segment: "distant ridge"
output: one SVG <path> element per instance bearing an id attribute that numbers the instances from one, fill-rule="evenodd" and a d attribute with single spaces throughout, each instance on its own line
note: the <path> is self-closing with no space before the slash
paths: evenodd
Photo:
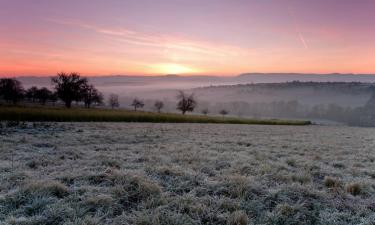
<path id="1" fill-rule="evenodd" d="M 323 74 L 296 73 L 245 73 L 237 76 L 238 80 L 243 82 L 264 83 L 277 83 L 294 81 L 309 82 L 307 81 L 320 82 L 358 82 L 371 83 L 375 82 L 375 74 L 350 74 L 352 73 L 344 74 L 337 73 Z"/>
<path id="2" fill-rule="evenodd" d="M 295 81 L 308 82 L 352 82 L 375 83 L 375 74 L 340 74 L 336 73 L 326 74 L 279 73 L 278 73 L 246 73 L 235 76 L 218 76 L 202 75 L 186 76 L 174 74 L 155 76 L 116 75 L 87 77 L 92 83 L 99 87 L 107 87 L 114 86 L 118 87 L 125 86 L 124 90 L 134 89 L 141 86 L 149 89 L 183 89 L 216 85 L 229 85 L 253 83 L 282 83 Z M 20 77 L 16 77 L 27 87 L 34 86 L 51 86 L 50 76 L 39 77 L 37 76 L 24 76 Z M 109 87 L 107 91 L 111 91 Z"/>
<path id="3" fill-rule="evenodd" d="M 310 75 L 317 76 L 375 76 L 375 74 L 365 74 L 347 73 L 263 73 L 257 72 L 255 73 L 243 73 L 238 75 L 237 77 L 247 76 L 258 75 L 267 75 L 265 76 L 274 75 L 285 75 L 306 76 L 312 76 Z"/>

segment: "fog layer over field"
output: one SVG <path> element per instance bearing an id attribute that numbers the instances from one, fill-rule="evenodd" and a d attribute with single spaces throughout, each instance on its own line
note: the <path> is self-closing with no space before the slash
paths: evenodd
<path id="1" fill-rule="evenodd" d="M 144 110 L 153 110 L 155 100 L 162 100 L 165 104 L 164 111 L 171 112 L 176 112 L 176 97 L 178 89 L 194 93 L 199 102 L 196 114 L 207 108 L 211 114 L 217 114 L 221 110 L 227 110 L 232 115 L 248 117 L 300 118 L 316 120 L 328 120 L 356 125 L 372 125 L 372 109 L 368 108 L 369 103 L 373 102 L 375 76 L 371 75 L 330 74 L 326 75 L 292 74 L 244 74 L 239 76 L 229 77 L 201 76 L 178 76 L 174 75 L 150 77 L 122 76 L 98 77 L 90 77 L 89 79 L 105 96 L 118 93 L 121 107 L 128 108 L 135 97 L 141 99 L 146 103 Z M 34 86 L 50 86 L 50 78 L 22 77 L 21 82 L 27 87 Z"/>

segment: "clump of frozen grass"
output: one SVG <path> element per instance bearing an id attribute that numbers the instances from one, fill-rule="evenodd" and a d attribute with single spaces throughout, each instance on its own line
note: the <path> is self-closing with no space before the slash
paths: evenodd
<path id="1" fill-rule="evenodd" d="M 121 214 L 122 209 L 121 208 L 121 207 L 116 201 L 113 197 L 107 194 L 98 194 L 100 195 L 91 196 L 89 197 L 81 203 L 80 207 L 84 209 L 86 214 L 97 215 L 109 215 L 113 216 Z"/>
<path id="2" fill-rule="evenodd" d="M 373 211 L 374 182 L 371 178 L 374 165 L 370 158 L 374 158 L 372 149 L 361 143 L 349 142 L 342 138 L 342 132 L 369 138 L 368 144 L 374 142 L 365 131 L 354 128 L 319 127 L 295 128 L 203 125 L 137 124 L 81 124 L 58 124 L 66 129 L 56 130 L 53 134 L 43 129 L 37 132 L 30 130 L 0 135 L 0 148 L 7 150 L 0 153 L 0 224 L 45 224 L 182 224 L 245 224 L 244 219 L 247 215 L 248 224 L 300 224 L 302 220 L 304 224 L 371 224 Z M 356 154 L 342 155 L 342 142 L 346 143 Z M 345 165 L 354 165 L 358 161 L 364 165 L 360 168 L 335 166 L 332 162 L 339 162 Z M 16 166 L 11 169 L 8 150 L 14 150 Z M 333 137 L 324 146 L 315 141 L 326 140 L 326 128 Z M 252 140 L 252 146 L 237 145 L 245 139 Z M 48 149 L 48 157 L 35 151 Z M 47 137 L 51 146 L 58 146 L 57 150 L 45 145 Z M 359 191 L 355 184 L 351 187 L 350 179 L 360 185 Z M 31 181 L 35 178 L 44 179 L 44 182 Z M 69 131 L 82 130 L 78 135 Z M 305 138 L 313 132 L 315 138 Z M 19 142 L 24 136 L 27 142 Z M 49 163 L 43 164 L 44 158 Z"/>
<path id="3" fill-rule="evenodd" d="M 7 195 L 0 199 L 0 219 L 4 219 L 8 217 L 13 215 L 13 213 L 19 214 L 26 217 L 32 217 L 46 212 L 49 208 L 47 208 L 57 203 L 61 199 L 69 195 L 69 189 L 64 185 L 56 181 L 37 181 L 35 182 L 30 182 L 26 184 L 22 187 L 14 192 Z"/>
<path id="4" fill-rule="evenodd" d="M 328 176 L 327 175 L 324 179 L 324 185 L 329 188 L 337 188 L 341 187 L 341 183 L 338 179 Z"/>
<path id="5" fill-rule="evenodd" d="M 244 211 L 235 211 L 229 216 L 228 221 L 228 225 L 247 225 L 249 223 L 249 219 L 247 215 Z"/>
<path id="6" fill-rule="evenodd" d="M 362 184 L 355 182 L 347 184 L 345 188 L 347 192 L 354 196 L 356 196 L 364 193 L 364 188 Z"/>
<path id="7" fill-rule="evenodd" d="M 291 158 L 289 158 L 284 162 L 288 163 L 286 164 L 292 167 L 296 167 L 297 163 L 295 159 Z"/>
<path id="8" fill-rule="evenodd" d="M 27 162 L 26 165 L 28 167 L 31 169 L 38 169 L 40 167 L 47 167 L 48 165 L 54 163 L 49 160 L 41 158 L 42 159 L 33 159 Z"/>
<path id="9" fill-rule="evenodd" d="M 114 183 L 114 187 L 112 189 L 112 193 L 114 197 L 125 209 L 129 209 L 136 206 L 140 203 L 144 202 L 152 198 L 156 198 L 160 196 L 162 192 L 160 186 L 156 183 L 143 176 L 139 175 L 122 173 L 122 172 L 115 170 L 106 173 L 110 173 L 108 177 Z"/>
<path id="10" fill-rule="evenodd" d="M 63 198 L 69 194 L 69 189 L 63 184 L 56 181 L 39 181 L 35 182 L 32 182 L 25 185 L 21 190 L 22 193 L 34 195 L 49 196 L 47 195 L 54 196 L 59 198 Z"/>
<path id="11" fill-rule="evenodd" d="M 244 197 L 246 193 L 249 181 L 247 177 L 241 176 L 232 176 L 227 184 L 229 189 L 228 190 L 231 197 L 235 198 Z"/>
<path id="12" fill-rule="evenodd" d="M 101 161 L 101 165 L 107 167 L 109 167 L 119 169 L 121 168 L 121 164 L 118 160 L 109 158 L 103 158 Z"/>

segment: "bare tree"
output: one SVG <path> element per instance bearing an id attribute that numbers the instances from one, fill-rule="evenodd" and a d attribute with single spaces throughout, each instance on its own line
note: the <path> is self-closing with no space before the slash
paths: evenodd
<path id="1" fill-rule="evenodd" d="M 178 93 L 177 98 L 179 100 L 177 104 L 177 109 L 181 111 L 184 116 L 186 112 L 192 112 L 195 108 L 197 106 L 197 102 L 193 94 L 189 95 L 188 95 L 182 91 L 179 91 L 179 95 Z"/>
<path id="2" fill-rule="evenodd" d="M 137 111 L 138 108 L 142 108 L 144 107 L 144 103 L 143 101 L 136 98 L 135 98 L 132 103 L 132 104 L 130 105 L 134 107 L 134 111 Z"/>
<path id="3" fill-rule="evenodd" d="M 204 108 L 201 112 L 203 113 L 201 114 L 208 115 L 209 111 L 207 108 L 205 110 Z"/>
<path id="4" fill-rule="evenodd" d="M 53 94 L 53 92 L 48 89 L 44 87 L 43 88 L 37 89 L 35 94 L 34 98 L 38 99 L 39 103 L 43 105 L 45 105 L 47 101 L 51 99 L 51 97 Z"/>
<path id="5" fill-rule="evenodd" d="M 82 91 L 82 95 L 84 103 L 86 108 L 90 108 L 91 106 L 91 105 L 95 104 L 99 105 L 103 103 L 103 96 L 93 85 L 87 84 L 83 87 Z"/>
<path id="6" fill-rule="evenodd" d="M 222 110 L 219 112 L 223 117 L 229 113 L 228 111 L 223 109 L 224 110 Z"/>
<path id="7" fill-rule="evenodd" d="M 66 107 L 70 109 L 72 101 L 80 101 L 82 98 L 82 90 L 84 86 L 88 82 L 86 78 L 81 78 L 80 74 L 76 73 L 72 73 L 68 74 L 64 73 L 59 73 L 56 77 L 52 78 L 52 82 L 55 86 L 55 89 L 59 98 L 64 102 Z"/>
<path id="8" fill-rule="evenodd" d="M 26 99 L 34 103 L 36 101 L 37 97 L 37 93 L 39 89 L 35 86 L 33 86 L 28 89 L 26 91 L 25 95 Z"/>
<path id="9" fill-rule="evenodd" d="M 109 97 L 109 98 L 108 102 L 111 108 L 113 109 L 120 106 L 119 101 L 119 96 L 115 94 L 111 94 Z"/>
<path id="10" fill-rule="evenodd" d="M 23 99 L 25 92 L 23 87 L 20 81 L 17 80 L 12 78 L 2 78 L 4 79 L 0 79 L 0 98 L 2 98 L 6 101 L 9 102 L 13 102 L 13 104 L 16 104 Z"/>
<path id="11" fill-rule="evenodd" d="M 164 103 L 161 101 L 156 101 L 154 105 L 154 106 L 156 109 L 158 113 L 160 113 L 162 108 L 164 107 Z"/>

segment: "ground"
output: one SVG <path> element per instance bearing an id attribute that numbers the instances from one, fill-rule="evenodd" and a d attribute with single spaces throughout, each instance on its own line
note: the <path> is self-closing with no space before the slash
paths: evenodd
<path id="1" fill-rule="evenodd" d="M 360 128 L 340 126 L 271 126 L 247 125 L 179 124 L 119 123 L 40 123 L 12 124 L 3 125 L 0 138 L 0 224 L 175 224 L 371 224 L 375 224 L 375 128 Z"/>

